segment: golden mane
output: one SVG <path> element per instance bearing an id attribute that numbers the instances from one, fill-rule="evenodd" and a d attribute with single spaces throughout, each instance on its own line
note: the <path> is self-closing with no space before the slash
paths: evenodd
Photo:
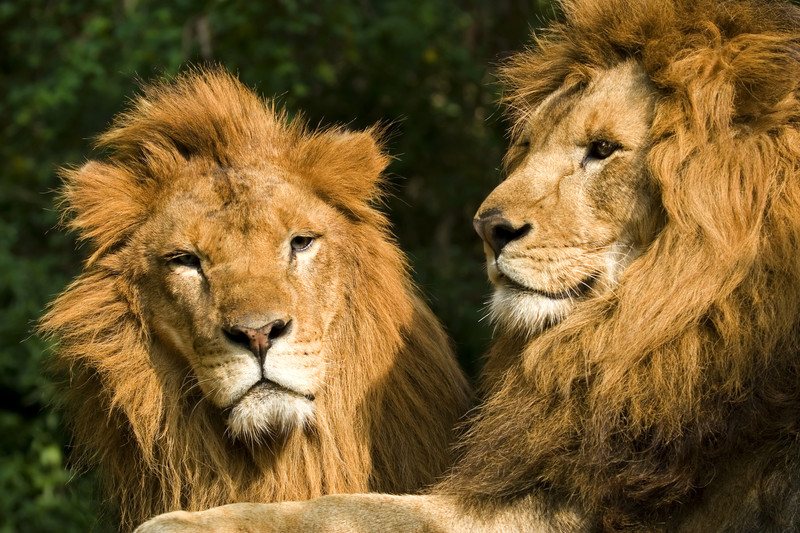
<path id="1" fill-rule="evenodd" d="M 375 490 L 407 493 L 435 480 L 449 463 L 450 428 L 468 406 L 468 387 L 454 360 L 447 336 L 419 295 L 408 274 L 407 262 L 392 238 L 386 217 L 373 206 L 380 197 L 381 174 L 389 160 L 375 140 L 380 131 L 352 132 L 336 129 L 309 132 L 300 119 L 292 121 L 222 71 L 199 69 L 168 83 L 149 87 L 98 141 L 107 153 L 106 161 L 63 172 L 65 223 L 90 245 L 90 256 L 81 275 L 52 303 L 39 329 L 60 342 L 52 364 L 65 381 L 61 384 L 80 466 L 99 466 L 112 501 L 119 505 L 123 530 L 157 513 L 180 508 L 196 510 L 237 501 L 273 501 L 303 499 L 323 494 Z M 352 248 L 342 258 L 357 258 L 347 282 L 348 316 L 341 319 L 330 346 L 347 364 L 336 365 L 318 404 L 313 431 L 296 431 L 271 443 L 251 445 L 228 438 L 217 408 L 201 400 L 191 374 L 164 368 L 151 355 L 152 335 L 132 259 L 140 251 L 131 248 L 131 238 L 152 213 L 147 206 L 172 190 L 171 175 L 190 160 L 227 169 L 270 164 L 344 213 L 352 223 Z"/>
<path id="2" fill-rule="evenodd" d="M 504 330 L 489 355 L 488 397 L 461 447 L 463 458 L 441 489 L 483 508 L 490 501 L 511 501 L 542 487 L 602 517 L 605 529 L 654 528 L 703 489 L 720 470 L 722 461 L 773 445 L 776 465 L 786 460 L 800 429 L 800 262 L 797 257 L 800 240 L 800 92 L 800 15 L 795 7 L 762 1 L 654 0 L 564 0 L 565 22 L 555 24 L 536 40 L 535 47 L 512 58 L 502 71 L 512 118 L 520 123 L 535 106 L 563 84 L 586 84 L 596 72 L 632 59 L 642 64 L 658 92 L 647 168 L 661 199 L 664 223 L 651 245 L 627 269 L 612 297 L 586 300 L 567 319 L 528 342 Z M 780 469 L 757 488 L 767 507 L 778 511 L 796 472 Z"/>

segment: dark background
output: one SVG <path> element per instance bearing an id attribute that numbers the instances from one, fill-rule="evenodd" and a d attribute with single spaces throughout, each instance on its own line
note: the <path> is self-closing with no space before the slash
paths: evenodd
<path id="1" fill-rule="evenodd" d="M 138 81 L 173 75 L 189 64 L 220 63 L 264 96 L 274 97 L 293 114 L 301 110 L 312 125 L 344 124 L 360 129 L 381 121 L 392 121 L 389 212 L 402 247 L 409 255 L 418 281 L 456 342 L 461 362 L 473 376 L 491 334 L 483 309 L 490 290 L 484 274 L 482 247 L 471 226 L 472 215 L 499 178 L 505 127 L 497 101 L 499 90 L 492 73 L 496 64 L 528 41 L 530 30 L 555 15 L 549 0 L 456 1 L 452 0 L 218 0 L 205 2 L 192 0 L 0 0 L 0 324 L 0 533 L 19 531 L 104 531 L 108 527 L 96 522 L 98 494 L 91 476 L 67 471 L 68 437 L 51 405 L 52 389 L 42 371 L 49 347 L 30 333 L 45 304 L 77 274 L 86 251 L 76 247 L 74 236 L 59 230 L 54 208 L 58 166 L 79 164 L 98 153 L 92 151 L 92 140 L 136 92 Z"/>

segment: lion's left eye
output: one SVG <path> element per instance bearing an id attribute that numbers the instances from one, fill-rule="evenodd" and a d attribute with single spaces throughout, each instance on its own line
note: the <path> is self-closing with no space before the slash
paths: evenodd
<path id="1" fill-rule="evenodd" d="M 610 141 L 604 140 L 596 140 L 589 143 L 582 164 L 584 166 L 589 162 L 593 160 L 605 160 L 622 147 L 620 145 Z"/>
<path id="2" fill-rule="evenodd" d="M 291 247 L 293 252 L 298 252 L 303 251 L 307 249 L 312 245 L 315 240 L 312 236 L 299 235 L 292 238 L 290 242 Z"/>

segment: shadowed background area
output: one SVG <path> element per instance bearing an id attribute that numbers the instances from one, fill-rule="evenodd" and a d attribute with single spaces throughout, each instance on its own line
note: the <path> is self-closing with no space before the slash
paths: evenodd
<path id="1" fill-rule="evenodd" d="M 75 475 L 65 468 L 69 442 L 58 415 L 49 408 L 53 393 L 42 371 L 48 347 L 30 332 L 43 307 L 79 270 L 84 254 L 71 236 L 56 228 L 56 168 L 103 155 L 92 149 L 92 141 L 136 92 L 138 81 L 173 75 L 189 64 L 220 63 L 263 96 L 273 97 L 293 115 L 301 110 L 311 125 L 343 124 L 360 129 L 378 122 L 390 123 L 390 194 L 386 206 L 402 248 L 408 253 L 418 282 L 455 341 L 462 365 L 474 377 L 492 330 L 482 318 L 489 287 L 484 273 L 482 248 L 470 222 L 480 202 L 499 180 L 505 138 L 491 66 L 526 44 L 531 28 L 554 16 L 549 0 L 451 1 L 364 0 L 176 1 L 165 3 L 152 0 L 33 0 L 26 2 L 0 1 L 0 152 L 0 310 L 0 464 L 0 531 L 105 531 L 111 528 L 96 516 L 102 495 L 95 492 L 91 475 Z"/>

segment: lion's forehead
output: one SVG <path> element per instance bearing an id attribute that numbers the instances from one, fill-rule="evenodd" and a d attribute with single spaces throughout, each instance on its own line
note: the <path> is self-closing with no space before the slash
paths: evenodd
<path id="1" fill-rule="evenodd" d="M 239 211 L 243 209 L 250 213 L 254 207 L 269 205 L 279 198 L 281 190 L 292 186 L 287 180 L 285 174 L 270 167 L 264 169 L 246 168 L 230 168 L 214 167 L 197 169 L 187 166 L 182 175 L 176 176 L 171 186 L 163 191 L 163 200 L 164 204 L 186 208 L 193 207 L 197 210 L 201 210 L 212 216 Z"/>
<path id="2" fill-rule="evenodd" d="M 591 79 L 584 83 L 568 82 L 549 95 L 521 118 L 516 128 L 522 136 L 528 136 L 533 148 L 545 149 L 548 145 L 562 148 L 563 143 L 587 142 L 596 138 L 605 136 L 631 147 L 638 146 L 647 136 L 652 115 L 654 88 L 643 67 L 636 61 L 627 61 L 612 68 L 595 72 Z"/>
<path id="3" fill-rule="evenodd" d="M 160 203 L 159 214 L 154 217 L 164 239 L 187 240 L 193 244 L 215 248 L 238 247 L 270 240 L 284 239 L 288 232 L 321 223 L 320 217 L 312 216 L 325 211 L 319 207 L 323 202 L 311 192 L 280 177 L 253 173 L 252 171 L 228 172 L 218 170 L 197 177 L 193 180 L 187 179 L 167 193 Z"/>

